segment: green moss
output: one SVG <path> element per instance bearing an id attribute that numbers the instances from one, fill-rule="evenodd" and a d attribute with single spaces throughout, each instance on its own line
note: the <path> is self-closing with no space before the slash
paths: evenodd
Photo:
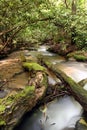
<path id="1" fill-rule="evenodd" d="M 67 57 L 73 57 L 75 55 L 84 55 L 84 52 L 82 51 L 75 51 L 70 53 L 69 54 L 68 52 Z"/>
<path id="2" fill-rule="evenodd" d="M 0 113 L 4 112 L 5 108 L 5 105 L 0 105 Z"/>
<path id="3" fill-rule="evenodd" d="M 34 96 L 35 88 L 34 86 L 26 86 L 24 90 L 18 93 L 15 93 L 17 94 L 12 93 L 6 97 L 2 99 L 0 99 L 0 126 L 5 125 L 7 124 L 4 122 L 7 122 L 7 115 L 8 117 L 10 113 L 11 114 L 15 109 L 15 108 L 19 102 L 20 103 L 22 100 L 24 102 L 26 98 L 30 99 L 30 101 L 33 96 Z"/>
<path id="4" fill-rule="evenodd" d="M 53 66 L 52 65 L 49 61 L 44 60 L 43 63 L 44 61 L 45 65 L 49 66 L 49 68 Z"/>
<path id="5" fill-rule="evenodd" d="M 74 58 L 78 61 L 87 61 L 87 57 L 83 55 L 76 55 L 75 53 Z"/>
<path id="6" fill-rule="evenodd" d="M 47 75 L 45 74 L 44 73 L 43 81 L 42 82 L 42 86 L 43 84 L 46 88 L 48 84 L 48 82 Z"/>
<path id="7" fill-rule="evenodd" d="M 70 53 L 67 55 L 67 59 L 68 58 L 72 57 L 78 61 L 87 61 L 87 57 L 85 56 L 85 52 L 83 51 L 77 51 Z"/>
<path id="8" fill-rule="evenodd" d="M 35 88 L 34 86 L 26 86 L 26 90 L 25 88 L 23 92 L 25 94 L 32 94 L 34 92 Z"/>
<path id="9" fill-rule="evenodd" d="M 41 70 L 39 71 L 45 71 L 45 68 L 37 63 L 33 63 L 35 62 L 31 63 L 25 62 L 24 64 L 23 62 L 23 67 L 29 70 L 29 71 L 33 70 L 37 71 Z"/>
<path id="10" fill-rule="evenodd" d="M 14 99 L 14 95 L 10 95 L 12 96 L 7 97 L 5 105 L 8 106 L 8 105 L 13 103 Z"/>
<path id="11" fill-rule="evenodd" d="M 26 86 L 26 88 L 22 91 L 16 94 L 13 94 L 6 97 L 2 99 L 0 99 L 0 114 L 5 113 L 5 111 L 8 106 L 11 107 L 12 105 L 13 104 L 14 104 L 18 101 L 16 100 L 20 100 L 22 98 L 26 98 L 28 95 L 30 98 L 34 95 L 35 87 L 33 86 Z"/>
<path id="12" fill-rule="evenodd" d="M 6 122 L 4 120 L 0 119 L 0 125 L 6 125 Z"/>
<path id="13" fill-rule="evenodd" d="M 29 96 L 33 95 L 35 90 L 35 87 L 33 86 L 26 86 L 26 90 L 25 88 L 23 91 L 16 95 L 16 98 L 25 97 L 28 95 Z"/>
<path id="14" fill-rule="evenodd" d="M 66 55 L 68 56 L 65 57 L 69 58 L 74 56 L 74 52 L 72 52 Z"/>

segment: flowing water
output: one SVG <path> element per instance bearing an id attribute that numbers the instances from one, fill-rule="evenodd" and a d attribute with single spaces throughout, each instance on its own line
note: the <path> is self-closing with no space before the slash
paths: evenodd
<path id="1" fill-rule="evenodd" d="M 79 104 L 79 103 L 75 101 L 72 97 L 66 96 L 63 97 L 59 99 L 57 99 L 52 102 L 48 104 L 47 103 L 46 110 L 47 108 L 46 112 L 46 116 L 44 116 L 43 112 L 39 110 L 41 109 L 39 107 L 32 115 L 26 116 L 28 117 L 24 120 L 23 121 L 20 126 L 15 129 L 18 130 L 16 129 L 21 130 L 65 130 L 63 129 L 67 128 L 67 130 L 70 130 L 72 127 L 72 130 L 74 130 L 75 125 L 76 121 L 80 119 L 82 112 L 82 108 Z"/>
<path id="2" fill-rule="evenodd" d="M 56 99 L 50 103 L 48 104 L 47 104 L 46 108 L 45 112 L 46 110 L 45 116 L 43 113 L 40 108 L 39 108 L 31 114 L 27 115 L 27 117 L 22 120 L 21 124 L 18 125 L 15 130 L 74 130 L 76 122 L 79 120 L 82 114 L 83 110 L 80 104 L 72 97 L 66 95 L 58 99 Z M 62 57 L 52 53 L 50 53 L 47 51 L 45 46 L 41 46 L 38 50 L 37 52 L 33 51 L 30 53 L 33 55 L 39 54 L 43 54 L 43 55 L 47 56 L 47 57 L 51 63 L 55 64 L 61 69 L 68 75 L 77 82 L 81 81 L 83 79 L 87 78 L 87 67 L 86 63 L 77 62 L 73 61 L 68 61 L 66 62 Z M 51 76 L 49 76 L 49 81 L 51 84 L 55 84 L 57 81 Z M 87 87 L 87 83 L 84 87 L 86 89 Z"/>
<path id="3" fill-rule="evenodd" d="M 87 78 L 87 70 L 86 63 L 73 61 L 72 62 L 70 61 L 66 62 L 65 62 L 58 65 L 59 68 L 61 69 L 69 76 L 75 81 L 78 82 L 82 80 Z"/>

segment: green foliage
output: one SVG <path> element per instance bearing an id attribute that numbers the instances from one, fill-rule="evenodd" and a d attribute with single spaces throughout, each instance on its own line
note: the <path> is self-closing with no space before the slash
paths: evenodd
<path id="1" fill-rule="evenodd" d="M 64 1 L 60 0 L 61 1 L 55 0 L 48 0 L 50 1 L 38 0 L 29 1 L 27 0 L 14 0 L 16 1 L 8 0 L 1 0 L 0 3 L 0 32 L 6 31 L 12 28 L 17 26 L 17 28 L 7 33 L 6 33 L 1 37 L 0 38 L 0 42 L 1 44 L 6 42 L 12 35 L 14 35 L 11 40 L 13 40 L 10 42 L 17 41 L 28 41 L 29 45 L 31 42 L 31 44 L 36 43 L 36 44 L 40 43 L 46 39 L 51 39 L 53 40 L 53 44 L 61 43 L 62 44 L 71 43 L 71 38 L 73 34 L 73 41 L 75 41 L 75 45 L 80 49 L 86 47 L 87 45 L 87 39 L 86 34 L 87 36 L 87 13 L 86 4 L 87 4 L 86 0 L 81 0 L 77 1 L 76 5 L 76 9 L 77 10 L 73 10 L 72 6 L 72 4 L 73 0 L 71 1 L 67 0 L 66 3 Z M 20 25 L 23 28 L 19 29 Z M 20 29 L 19 30 L 19 31 L 16 30 Z M 74 31 L 71 30 L 75 29 L 74 30 Z M 18 31 L 17 32 L 17 33 L 14 32 Z M 73 12 L 74 11 L 74 15 Z"/>
<path id="2" fill-rule="evenodd" d="M 0 105 L 0 113 L 3 112 L 4 112 L 5 108 L 5 106 L 4 105 Z"/>

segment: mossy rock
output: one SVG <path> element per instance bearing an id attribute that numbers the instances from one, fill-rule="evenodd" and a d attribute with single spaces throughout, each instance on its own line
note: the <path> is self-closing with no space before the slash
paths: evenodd
<path id="1" fill-rule="evenodd" d="M 82 51 L 74 51 L 72 52 L 67 54 L 68 59 L 69 58 L 74 56 L 75 55 L 83 55 L 85 53 Z"/>
<path id="2" fill-rule="evenodd" d="M 87 57 L 83 55 L 76 55 L 75 53 L 74 58 L 78 61 L 87 61 Z"/>
<path id="3" fill-rule="evenodd" d="M 78 61 L 83 61 L 83 62 L 87 61 L 87 56 L 85 56 L 85 52 L 83 51 L 74 51 L 76 52 L 69 53 L 67 56 L 67 58 L 73 58 Z"/>
<path id="4" fill-rule="evenodd" d="M 76 127 L 75 130 L 87 130 L 87 122 L 82 118 L 76 123 Z"/>
<path id="5" fill-rule="evenodd" d="M 28 99 L 32 100 L 31 99 L 33 98 L 35 90 L 35 87 L 33 86 L 26 86 L 28 87 L 24 87 L 26 88 L 20 92 L 15 94 L 16 93 L 12 93 L 6 97 L 2 99 L 0 99 L 0 128 L 3 124 L 4 125 L 8 124 L 9 117 L 11 119 L 12 118 L 11 115 L 15 114 L 16 109 L 15 111 L 15 109 L 19 103 L 23 102 L 25 100 L 26 101 Z"/>
<path id="6" fill-rule="evenodd" d="M 34 70 L 35 71 L 45 71 L 45 68 L 37 63 L 32 62 L 32 63 L 25 62 L 24 64 L 23 62 L 23 67 L 28 70 L 30 71 Z"/>

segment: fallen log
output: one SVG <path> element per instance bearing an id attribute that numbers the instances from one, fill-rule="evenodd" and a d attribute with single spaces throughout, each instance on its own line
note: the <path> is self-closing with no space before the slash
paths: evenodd
<path id="1" fill-rule="evenodd" d="M 68 91 L 69 91 L 74 98 L 82 105 L 85 111 L 87 111 L 87 91 L 82 88 L 81 85 L 80 85 L 77 83 L 71 78 L 61 70 L 56 66 L 58 65 L 54 65 L 44 59 L 42 61 L 44 65 L 54 73 L 55 73 L 55 74 L 60 80 L 66 84 L 67 90 Z"/>
<path id="2" fill-rule="evenodd" d="M 23 63 L 24 67 L 28 69 L 29 70 L 31 70 L 32 68 L 33 72 L 32 71 L 31 76 L 28 83 L 27 81 L 25 85 L 23 84 L 22 88 L 18 87 L 13 87 L 13 85 L 10 89 L 10 90 L 4 87 L 4 91 L 5 89 L 7 93 L 8 92 L 3 98 L 0 98 L 0 130 L 13 130 L 14 126 L 18 123 L 20 122 L 20 120 L 25 113 L 31 110 L 32 110 L 32 108 L 36 106 L 37 103 L 41 101 L 41 100 L 45 95 L 47 87 L 48 82 L 47 75 L 44 70 L 44 67 L 43 67 L 36 63 Z M 15 74 L 19 74 L 18 72 L 14 74 L 13 77 L 15 77 Z M 30 74 L 30 71 L 29 72 Z"/>

